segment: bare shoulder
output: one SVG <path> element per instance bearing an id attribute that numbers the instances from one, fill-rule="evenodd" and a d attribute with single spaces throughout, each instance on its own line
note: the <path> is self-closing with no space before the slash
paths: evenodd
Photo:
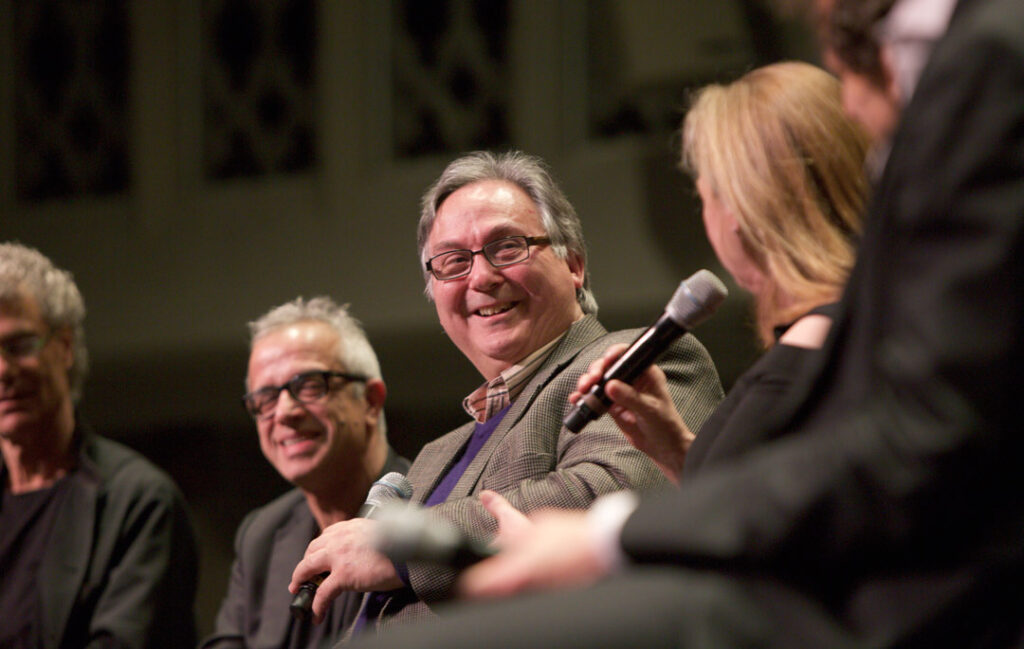
<path id="1" fill-rule="evenodd" d="M 810 349 L 817 349 L 821 348 L 828 334 L 832 324 L 832 318 L 821 314 L 810 314 L 799 319 L 780 337 L 779 342 L 786 345 Z"/>

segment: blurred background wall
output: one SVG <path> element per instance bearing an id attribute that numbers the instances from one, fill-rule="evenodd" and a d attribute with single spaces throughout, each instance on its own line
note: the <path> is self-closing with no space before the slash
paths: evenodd
<path id="1" fill-rule="evenodd" d="M 390 392 L 387 408 L 391 442 L 411 459 L 425 441 L 465 421 L 459 403 L 481 378 L 445 337 L 426 298 L 414 247 L 419 195 L 453 157 L 468 150 L 520 148 L 545 158 L 583 219 L 601 320 L 609 328 L 647 325 L 656 318 L 679 281 L 705 266 L 725 278 L 704 238 L 692 182 L 676 168 L 677 130 L 689 90 L 710 81 L 727 81 L 757 65 L 787 58 L 813 59 L 814 44 L 796 19 L 780 15 L 758 0 L 203 0 L 0 0 L 0 239 L 32 244 L 75 275 L 90 311 L 85 326 L 93 363 L 81 410 L 97 429 L 144 452 L 176 478 L 192 506 L 203 549 L 198 613 L 202 633 L 208 632 L 227 581 L 234 530 L 244 513 L 288 488 L 259 454 L 254 428 L 239 405 L 247 359 L 246 322 L 292 297 L 327 294 L 352 306 L 379 353 Z M 757 355 L 746 302 L 733 287 L 733 295 L 715 318 L 697 330 L 728 385 Z"/>

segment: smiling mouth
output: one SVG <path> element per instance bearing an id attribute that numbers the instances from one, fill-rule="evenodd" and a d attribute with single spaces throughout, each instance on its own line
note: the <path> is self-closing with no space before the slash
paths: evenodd
<path id="1" fill-rule="evenodd" d="M 507 304 L 490 306 L 481 308 L 473 312 L 477 315 L 483 317 L 489 317 L 509 311 L 515 307 L 517 303 L 509 303 Z"/>
<path id="2" fill-rule="evenodd" d="M 292 437 L 281 441 L 279 445 L 286 448 L 294 445 L 303 443 L 311 441 L 317 438 L 319 436 L 300 436 L 296 437 Z"/>

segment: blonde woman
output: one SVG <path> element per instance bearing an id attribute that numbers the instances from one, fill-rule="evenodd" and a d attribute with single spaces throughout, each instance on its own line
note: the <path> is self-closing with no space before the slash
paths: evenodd
<path id="1" fill-rule="evenodd" d="M 672 481 L 695 470 L 697 466 L 733 456 L 781 433 L 774 423 L 788 421 L 790 413 L 777 412 L 780 395 L 814 358 L 831 326 L 831 311 L 852 268 L 868 184 L 864 172 L 867 136 L 843 114 L 838 82 L 825 71 L 806 63 L 786 62 L 755 69 L 729 85 L 710 85 L 698 92 L 682 127 L 682 165 L 694 178 L 702 203 L 706 234 L 719 260 L 740 287 L 754 295 L 757 332 L 767 351 L 739 380 L 695 437 L 667 398 L 663 373 L 653 367 L 631 386 L 612 380 L 605 388 L 613 403 L 610 413 L 635 445 L 649 454 Z M 614 347 L 581 378 L 574 400 L 587 391 L 625 347 Z"/>

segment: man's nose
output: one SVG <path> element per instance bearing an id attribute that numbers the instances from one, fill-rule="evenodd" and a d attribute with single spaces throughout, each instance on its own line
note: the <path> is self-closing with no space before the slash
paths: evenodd
<path id="1" fill-rule="evenodd" d="M 304 412 L 304 404 L 297 399 L 294 398 L 288 390 L 282 390 L 279 395 L 274 410 L 274 420 L 286 420 Z"/>
<path id="2" fill-rule="evenodd" d="M 485 290 L 492 287 L 503 280 L 503 276 L 500 268 L 494 267 L 486 257 L 482 254 L 477 255 L 471 268 L 468 279 L 470 287 L 476 290 Z"/>

